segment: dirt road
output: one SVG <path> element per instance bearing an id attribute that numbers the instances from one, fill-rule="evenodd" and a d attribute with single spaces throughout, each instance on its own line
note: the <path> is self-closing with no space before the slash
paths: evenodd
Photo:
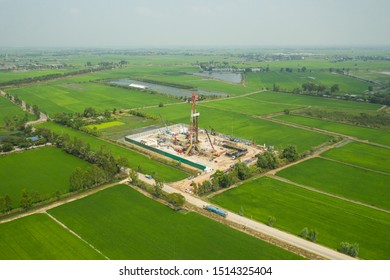
<path id="1" fill-rule="evenodd" d="M 327 259 L 340 260 L 353 260 L 354 258 L 340 253 L 336 251 L 315 243 L 306 240 L 291 234 L 287 233 L 266 225 L 258 222 L 225 210 L 228 214 L 226 219 L 242 226 L 264 234 L 278 239 L 283 242 L 292 245 L 321 256 Z M 199 198 L 188 194 L 170 186 L 165 184 L 163 190 L 168 193 L 178 193 L 182 194 L 185 198 L 187 202 L 199 208 L 203 208 L 207 203 Z M 147 179 L 144 175 L 139 174 L 139 179 L 149 184 L 153 184 L 155 182 L 151 179 Z"/>

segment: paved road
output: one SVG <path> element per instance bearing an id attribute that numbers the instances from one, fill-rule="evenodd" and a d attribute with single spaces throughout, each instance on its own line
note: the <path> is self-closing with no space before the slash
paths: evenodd
<path id="1" fill-rule="evenodd" d="M 339 260 L 354 260 L 354 258 L 340 253 L 336 251 L 315 243 L 306 240 L 291 234 L 287 233 L 266 225 L 258 222 L 225 210 L 228 214 L 226 219 L 230 221 L 235 223 L 278 239 L 286 243 L 303 249 L 328 259 Z M 186 193 L 178 190 L 168 185 L 164 185 L 163 190 L 168 193 L 181 193 L 185 198 L 187 202 L 197 207 L 201 208 L 208 203 L 198 198 Z M 139 179 L 149 184 L 153 184 L 155 182 L 151 179 L 147 179 L 144 175 L 140 174 L 139 173 Z"/>

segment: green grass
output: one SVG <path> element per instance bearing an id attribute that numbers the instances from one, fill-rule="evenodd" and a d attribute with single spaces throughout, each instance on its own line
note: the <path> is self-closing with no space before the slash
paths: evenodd
<path id="1" fill-rule="evenodd" d="M 103 259 L 103 256 L 94 250 L 85 243 L 58 224 L 45 214 L 36 214 L 25 217 L 9 222 L 0 225 L 0 260 L 59 260 L 72 259 L 76 260 L 89 259 Z"/>
<path id="2" fill-rule="evenodd" d="M 269 121 L 252 117 L 247 115 L 234 112 L 228 112 L 213 108 L 206 107 L 198 104 L 197 109 L 200 113 L 199 122 L 199 127 L 208 129 L 212 126 L 218 132 L 250 140 L 255 140 L 257 144 L 273 145 L 277 148 L 281 148 L 291 144 L 297 146 L 299 153 L 319 145 L 331 139 L 330 136 L 274 123 Z M 144 112 L 158 117 L 160 113 L 164 119 L 169 122 L 180 123 L 188 123 L 190 109 L 190 105 L 185 104 L 169 106 L 159 108 L 152 108 L 141 110 Z"/>
<path id="3" fill-rule="evenodd" d="M 103 140 L 73 129 L 53 123 L 54 122 L 49 122 L 42 124 L 38 125 L 37 127 L 47 128 L 57 134 L 68 134 L 72 138 L 76 137 L 90 144 L 91 150 L 99 150 L 101 146 L 105 146 L 110 149 L 114 157 L 126 157 L 129 163 L 129 167 L 132 168 L 137 169 L 138 166 L 142 166 L 142 172 L 152 174 L 154 171 L 159 177 L 168 182 L 177 181 L 185 178 L 189 175 L 184 172 L 174 168 L 150 159 L 146 156 L 136 152 L 123 147 Z"/>
<path id="4" fill-rule="evenodd" d="M 220 81 L 207 79 L 203 79 L 201 80 L 191 81 L 191 82 L 187 84 L 195 87 L 199 89 L 208 91 L 215 92 L 225 93 L 231 96 L 241 95 L 247 93 L 253 92 L 258 90 L 258 89 L 251 87 L 244 87 L 240 85 L 232 84 Z"/>
<path id="5" fill-rule="evenodd" d="M 11 89 L 7 91 L 11 94 L 17 95 L 28 103 L 38 105 L 44 111 L 50 114 L 58 112 L 83 112 L 86 107 L 92 107 L 99 111 L 110 110 L 114 108 L 119 109 L 123 109 L 140 107 L 154 105 L 161 103 L 174 103 L 179 101 L 175 99 L 161 95 L 131 90 L 95 83 L 66 83 L 70 80 L 56 80 L 48 83 Z"/>
<path id="6" fill-rule="evenodd" d="M 370 128 L 364 127 L 354 126 L 352 125 L 334 122 L 318 119 L 305 117 L 294 115 L 282 115 L 273 118 L 284 121 L 310 127 L 317 128 L 333 132 L 358 138 L 362 140 L 367 140 L 371 142 L 385 145 L 390 146 L 390 134 L 388 131 Z"/>
<path id="7" fill-rule="evenodd" d="M 381 105 L 369 103 L 349 101 L 320 97 L 300 95 L 296 94 L 288 93 L 266 92 L 260 92 L 247 97 L 248 99 L 256 101 L 265 102 L 269 102 L 271 107 L 273 103 L 274 104 L 279 104 L 287 106 L 293 106 L 293 105 L 301 107 L 304 106 L 311 106 L 320 107 L 324 109 L 330 108 L 328 109 L 350 110 L 369 111 L 378 110 L 381 106 Z"/>
<path id="8" fill-rule="evenodd" d="M 43 76 L 53 74 L 60 74 L 71 71 L 74 71 L 74 69 L 67 69 L 69 70 L 63 69 L 54 69 L 52 70 L 42 70 L 22 71 L 1 71 L 0 74 L 0 83 L 5 82 L 16 80 L 18 80 L 35 77 Z"/>
<path id="9" fill-rule="evenodd" d="M 261 259 L 300 259 L 295 255 L 250 236 L 194 213 L 183 214 L 176 212 L 165 206 L 144 196 L 126 185 L 118 185 L 77 201 L 52 209 L 49 212 L 111 259 Z"/>
<path id="10" fill-rule="evenodd" d="M 210 108 L 214 108 L 219 109 L 223 111 L 234 112 L 250 115 L 263 115 L 281 112 L 285 109 L 296 109 L 302 107 L 298 105 L 287 104 L 283 104 L 264 102 L 259 99 L 250 98 L 250 96 L 246 97 L 242 97 L 238 98 L 221 100 L 217 101 L 201 103 L 201 106 Z"/>
<path id="11" fill-rule="evenodd" d="M 131 115 L 123 115 L 118 118 L 118 121 L 124 124 L 119 126 L 114 126 L 106 128 L 100 130 L 101 134 L 103 137 L 115 140 L 122 138 L 130 134 L 133 130 L 153 125 L 163 125 L 161 120 L 157 120 L 149 119 Z"/>
<path id="12" fill-rule="evenodd" d="M 390 179 L 390 175 L 386 175 L 374 172 L 332 161 L 320 158 L 313 158 L 278 172 L 277 175 L 288 179 L 294 182 L 315 188 L 319 190 L 338 195 L 347 198 L 359 201 L 385 209 L 390 210 L 390 189 L 389 185 Z"/>
<path id="13" fill-rule="evenodd" d="M 352 142 L 338 148 L 336 147 L 320 155 L 327 158 L 328 158 L 363 167 L 384 172 L 389 173 L 390 175 L 390 150 L 383 148 L 357 142 Z"/>
<path id="14" fill-rule="evenodd" d="M 390 230 L 390 215 L 386 213 L 317 193 L 266 177 L 264 177 L 240 186 L 212 198 L 212 202 L 220 205 L 227 209 L 237 212 L 243 207 L 245 216 L 266 223 L 269 216 L 273 216 L 277 219 L 273 227 L 298 235 L 303 228 L 316 229 L 318 233 L 318 242 L 331 248 L 336 249 L 343 240 L 350 243 L 358 242 L 360 248 L 359 257 L 366 259 L 390 259 L 390 244 L 388 234 Z"/>
<path id="15" fill-rule="evenodd" d="M 124 125 L 124 123 L 119 121 L 109 121 L 111 122 L 107 122 L 99 124 L 93 124 L 86 126 L 87 128 L 92 129 L 97 128 L 95 129 L 100 130 L 113 127 L 118 126 Z"/>
<path id="16" fill-rule="evenodd" d="M 286 72 L 280 72 L 280 68 L 279 71 L 274 71 L 259 73 L 248 73 L 247 76 L 248 86 L 256 86 L 260 88 L 265 88 L 272 89 L 274 84 L 280 86 L 281 90 L 292 90 L 295 88 L 301 88 L 303 83 L 312 83 L 324 85 L 329 89 L 333 84 L 338 84 L 341 93 L 362 93 L 367 90 L 370 83 L 352 78 L 347 76 L 326 72 L 317 71 L 309 72 L 297 72 L 294 68 L 294 72 L 290 73 Z"/>
<path id="17" fill-rule="evenodd" d="M 16 153 L 0 157 L 0 176 L 1 180 L 0 189 L 0 195 L 8 194 L 12 199 L 14 207 L 18 207 L 21 197 L 21 189 L 28 189 L 30 192 L 35 191 L 42 195 L 52 195 L 56 192 L 65 193 L 69 192 L 69 180 L 70 174 L 74 171 L 76 167 L 87 168 L 89 163 L 67 154 L 59 149 L 51 147 L 42 148 Z"/>
<path id="18" fill-rule="evenodd" d="M 9 100 L 2 96 L 0 96 L 0 129 L 5 126 L 5 120 L 4 122 L 5 117 L 9 117 L 11 119 L 15 115 L 23 119 L 26 114 L 22 109 L 14 104 Z M 29 120 L 31 120 L 35 119 L 33 115 L 27 114 Z"/>

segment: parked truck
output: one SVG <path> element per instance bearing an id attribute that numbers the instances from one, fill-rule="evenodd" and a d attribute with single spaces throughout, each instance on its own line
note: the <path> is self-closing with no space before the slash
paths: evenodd
<path id="1" fill-rule="evenodd" d="M 227 216 L 227 212 L 224 211 L 216 207 L 209 205 L 204 205 L 203 208 L 204 209 L 217 214 L 223 217 L 226 217 Z"/>

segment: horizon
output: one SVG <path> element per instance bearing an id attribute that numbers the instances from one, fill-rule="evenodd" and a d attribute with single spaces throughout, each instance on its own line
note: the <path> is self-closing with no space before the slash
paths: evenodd
<path id="1" fill-rule="evenodd" d="M 94 0 L 93 7 L 86 1 L 69 0 L 65 2 L 53 0 L 0 0 L 2 7 L 0 11 L 0 28 L 1 47 L 20 48 L 96 48 L 201 48 L 230 47 L 235 48 L 310 47 L 368 47 L 375 46 L 390 47 L 390 38 L 387 28 L 390 24 L 390 2 L 385 0 L 363 0 L 357 3 L 351 0 L 338 1 L 334 0 L 297 0 L 293 1 L 281 0 L 244 0 L 240 1 L 228 0 L 222 1 L 190 0 L 186 1 L 172 0 L 163 1 L 151 0 L 144 1 L 104 0 Z"/>

